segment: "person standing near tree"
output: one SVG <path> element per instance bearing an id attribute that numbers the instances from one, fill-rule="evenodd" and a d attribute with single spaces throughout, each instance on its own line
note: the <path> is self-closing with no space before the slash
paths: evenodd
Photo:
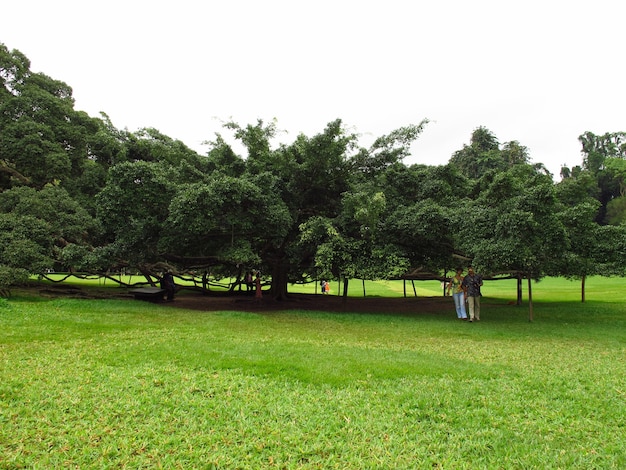
<path id="1" fill-rule="evenodd" d="M 161 288 L 166 291 L 166 299 L 169 303 L 174 300 L 176 290 L 176 286 L 172 272 L 169 270 L 164 273 L 164 274 L 161 280 Z"/>
<path id="2" fill-rule="evenodd" d="M 465 307 L 465 294 L 463 286 L 463 270 L 460 268 L 458 268 L 454 277 L 453 276 L 448 285 L 447 292 L 448 296 L 452 292 L 455 307 L 457 316 L 458 319 L 467 320 L 467 315 Z"/>
<path id="3" fill-rule="evenodd" d="M 260 275 L 260 272 L 257 271 L 255 281 L 255 285 L 256 289 L 255 294 L 255 299 L 259 302 L 262 298 L 262 287 Z"/>
<path id="4" fill-rule="evenodd" d="M 462 285 L 465 298 L 468 304 L 470 317 L 469 322 L 480 321 L 480 303 L 481 291 L 480 289 L 483 284 L 483 280 L 482 275 L 475 273 L 473 266 L 468 266 L 468 274 L 463 278 Z"/>
<path id="5" fill-rule="evenodd" d="M 254 283 L 253 276 L 251 271 L 247 271 L 246 274 L 245 278 L 246 288 L 248 292 L 250 292 L 254 290 Z"/>

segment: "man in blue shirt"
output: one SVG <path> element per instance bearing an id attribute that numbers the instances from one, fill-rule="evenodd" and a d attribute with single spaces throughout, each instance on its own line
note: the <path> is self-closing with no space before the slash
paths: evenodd
<path id="1" fill-rule="evenodd" d="M 470 322 L 476 321 L 480 321 L 480 301 L 481 293 L 480 288 L 483 284 L 483 280 L 482 275 L 475 273 L 473 267 L 469 265 L 468 269 L 468 273 L 464 278 L 462 284 L 465 295 L 465 298 L 468 304 L 470 317 Z"/>

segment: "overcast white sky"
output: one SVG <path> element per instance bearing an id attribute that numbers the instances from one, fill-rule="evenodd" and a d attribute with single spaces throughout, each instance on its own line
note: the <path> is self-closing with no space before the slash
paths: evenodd
<path id="1" fill-rule="evenodd" d="M 532 161 L 544 163 L 557 180 L 562 163 L 571 167 L 582 162 L 578 136 L 587 130 L 599 134 L 626 130 L 624 23 L 626 4 L 623 0 L 564 1 L 556 0 L 509 1 L 505 0 L 314 0 L 179 0 L 175 1 L 145 0 L 22 0 L 2 3 L 0 22 L 0 41 L 10 49 L 18 49 L 31 60 L 31 69 L 67 83 L 73 88 L 76 108 L 94 116 L 106 111 L 117 128 L 133 131 L 150 126 L 204 154 L 207 149 L 200 144 L 222 130 L 220 122 L 231 118 L 243 125 L 276 118 L 284 142 L 292 142 L 300 131 L 310 136 L 322 131 L 328 122 L 340 117 L 346 126 L 362 135 L 362 145 L 403 125 L 431 120 L 404 163 L 445 164 L 456 150 L 467 144 L 474 129 L 485 125 L 502 143 L 514 140 L 529 148 Z"/>

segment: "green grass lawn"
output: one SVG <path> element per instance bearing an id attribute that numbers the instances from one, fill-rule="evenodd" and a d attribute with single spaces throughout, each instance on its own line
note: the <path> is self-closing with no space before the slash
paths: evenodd
<path id="1" fill-rule="evenodd" d="M 539 281 L 532 281 L 533 300 L 546 302 L 581 301 L 581 284 L 579 280 L 572 281 L 561 278 L 546 278 Z M 618 299 L 626 299 L 626 279 L 620 278 L 590 277 L 586 283 L 586 300 L 611 301 Z M 392 297 L 403 296 L 406 288 L 406 296 L 414 296 L 413 286 L 409 280 L 404 285 L 403 281 L 366 281 L 365 291 L 367 296 Z M 513 279 L 485 281 L 482 292 L 488 299 L 508 300 L 515 300 L 517 295 L 517 281 Z M 418 297 L 434 297 L 442 295 L 443 287 L 439 281 L 415 281 L 414 286 Z M 348 292 L 350 296 L 363 296 L 363 289 L 361 280 L 350 281 Z M 290 286 L 290 292 L 298 292 L 315 293 L 315 285 L 307 284 L 303 286 Z M 342 293 L 336 280 L 331 286 L 331 294 Z M 523 297 L 527 300 L 527 280 L 523 280 Z"/>
<path id="2" fill-rule="evenodd" d="M 529 324 L 526 308 L 506 305 L 515 295 L 515 282 L 499 281 L 485 285 L 485 307 L 480 324 L 469 324 L 445 315 L 404 316 L 294 311 L 276 313 L 206 312 L 179 310 L 137 301 L 16 298 L 0 301 L 0 468 L 430 468 L 540 468 L 585 469 L 626 468 L 626 308 L 621 279 L 594 279 L 588 282 L 587 303 L 580 303 L 580 284 L 552 278 L 533 285 L 536 321 Z M 440 295 L 439 283 L 416 283 L 419 296 Z M 392 290 L 402 296 L 402 284 L 366 286 L 374 296 Z"/>

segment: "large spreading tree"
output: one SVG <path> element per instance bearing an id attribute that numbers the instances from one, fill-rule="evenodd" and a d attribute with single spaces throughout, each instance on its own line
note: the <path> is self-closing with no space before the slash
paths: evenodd
<path id="1" fill-rule="evenodd" d="M 453 154 L 446 166 L 411 165 L 402 162 L 428 122 L 405 126 L 377 138 L 368 148 L 359 145 L 359 136 L 347 130 L 338 118 L 313 136 L 297 135 L 291 143 L 275 144 L 279 132 L 276 121 L 246 124 L 226 122 L 224 135 L 217 134 L 203 156 L 149 126 L 134 132 L 116 129 L 104 112 L 97 119 L 75 109 L 71 86 L 40 73 L 32 73 L 27 57 L 0 44 L 0 259 L 0 289 L 51 269 L 104 273 L 121 269 L 141 272 L 153 284 L 163 270 L 241 279 L 245 270 L 258 269 L 271 284 L 271 296 L 284 300 L 290 282 L 303 282 L 320 277 L 344 280 L 344 296 L 350 279 L 394 279 L 415 268 L 443 274 L 459 259 L 472 259 L 479 269 L 489 273 L 514 272 L 530 280 L 553 274 L 584 279 L 591 274 L 612 275 L 624 273 L 623 249 L 626 182 L 625 133 L 582 134 L 583 164 L 571 170 L 563 168 L 563 181 L 556 186 L 542 164 L 531 164 L 527 148 L 515 141 L 500 144 L 494 134 L 483 126 L 474 130 L 469 143 Z M 244 155 L 233 149 L 243 146 Z"/>

